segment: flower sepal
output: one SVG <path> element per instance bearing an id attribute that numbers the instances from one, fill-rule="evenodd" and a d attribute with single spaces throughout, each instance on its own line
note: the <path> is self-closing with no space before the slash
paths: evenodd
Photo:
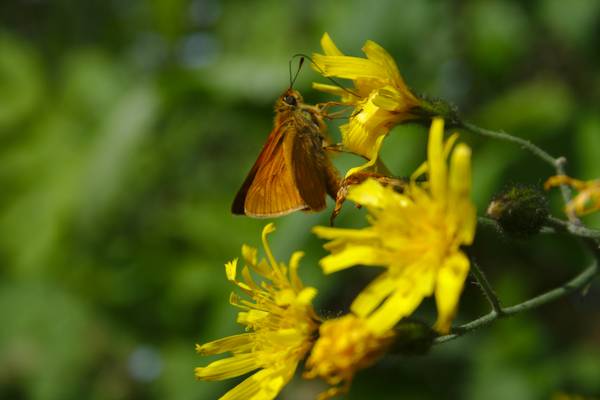
<path id="1" fill-rule="evenodd" d="M 410 355 L 423 355 L 429 352 L 434 340 L 439 334 L 430 327 L 430 326 L 421 321 L 410 319 L 406 319 L 399 322 L 394 328 L 395 334 L 395 340 L 389 351 L 391 354 Z"/>
<path id="2" fill-rule="evenodd" d="M 419 102 L 419 106 L 412 109 L 411 112 L 414 116 L 414 122 L 418 122 L 429 126 L 433 118 L 440 117 L 445 121 L 447 128 L 457 127 L 461 127 L 461 120 L 459 116 L 459 111 L 456 105 L 443 99 L 429 96 L 425 94 L 415 94 Z"/>

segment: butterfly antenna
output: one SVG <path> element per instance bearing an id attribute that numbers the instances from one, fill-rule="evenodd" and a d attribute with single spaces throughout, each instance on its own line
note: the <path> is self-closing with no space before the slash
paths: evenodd
<path id="1" fill-rule="evenodd" d="M 292 65 L 293 59 L 292 57 L 289 61 L 288 65 L 289 73 L 290 84 L 290 88 L 292 88 L 293 84 L 292 73 Z"/>
<path id="2" fill-rule="evenodd" d="M 290 85 L 290 89 L 292 88 L 299 74 L 304 62 L 304 57 L 301 57 L 299 62 L 297 71 L 296 72 L 292 78 L 292 63 L 295 57 L 292 57 L 289 62 L 289 67 Z"/>
<path id="3" fill-rule="evenodd" d="M 299 53 L 292 56 L 292 60 L 297 57 L 301 57 L 301 61 L 305 58 L 309 60 L 314 67 L 327 79 L 333 83 L 333 84 L 349 94 L 356 97 L 360 97 L 360 95 L 345 87 L 337 81 L 331 77 L 325 75 L 325 71 L 309 56 L 301 53 Z M 291 70 L 291 59 L 290 61 L 290 72 Z"/>

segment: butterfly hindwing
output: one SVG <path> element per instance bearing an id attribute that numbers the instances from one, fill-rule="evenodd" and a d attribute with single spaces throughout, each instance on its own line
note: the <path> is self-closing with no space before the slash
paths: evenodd
<path id="1" fill-rule="evenodd" d="M 294 173 L 294 179 L 300 195 L 312 211 L 319 211 L 325 208 L 326 204 L 325 198 L 327 187 L 327 181 L 326 170 L 322 167 L 329 162 L 322 147 L 322 140 L 316 126 L 312 125 L 303 125 L 293 137 L 293 142 L 291 145 L 291 162 Z"/>

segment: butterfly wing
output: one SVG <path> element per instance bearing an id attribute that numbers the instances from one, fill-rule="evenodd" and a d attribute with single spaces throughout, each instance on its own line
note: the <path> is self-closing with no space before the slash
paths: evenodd
<path id="1" fill-rule="evenodd" d="M 291 161 L 295 182 L 301 197 L 312 211 L 318 211 L 324 209 L 326 205 L 325 195 L 328 190 L 328 175 L 330 162 L 325 153 L 323 147 L 322 140 L 317 127 L 311 124 L 299 128 L 297 133 L 293 138 Z"/>
<path id="2" fill-rule="evenodd" d="M 232 209 L 233 214 L 243 214 L 253 217 L 272 217 L 284 215 L 295 211 L 305 209 L 307 206 L 297 189 L 289 163 L 289 158 L 286 154 L 288 139 L 293 133 L 294 127 L 289 124 L 282 124 L 271 132 L 262 150 L 233 202 Z"/>

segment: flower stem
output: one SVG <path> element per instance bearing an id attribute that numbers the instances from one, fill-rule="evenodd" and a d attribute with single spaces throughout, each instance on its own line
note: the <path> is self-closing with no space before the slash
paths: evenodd
<path id="1" fill-rule="evenodd" d="M 598 273 L 598 260 L 594 260 L 592 264 L 575 277 L 563 285 L 533 298 L 513 306 L 502 308 L 502 313 L 498 313 L 495 309 L 483 316 L 470 322 L 455 328 L 451 334 L 440 336 L 434 340 L 434 344 L 444 343 L 455 339 L 463 335 L 472 331 L 488 325 L 500 318 L 516 314 L 536 308 L 565 296 L 573 292 L 584 288 Z"/>
<path id="2" fill-rule="evenodd" d="M 435 338 L 433 343 L 438 344 L 453 340 L 472 331 L 488 325 L 501 318 L 537 308 L 579 290 L 584 289 L 599 272 L 598 264 L 600 259 L 600 231 L 589 229 L 583 226 L 577 216 L 569 216 L 569 221 L 564 221 L 550 216 L 547 221 L 548 226 L 543 227 L 542 231 L 549 232 L 567 232 L 577 237 L 588 246 L 595 257 L 594 262 L 575 277 L 561 286 L 521 303 L 508 307 L 502 307 L 498 298 L 482 270 L 473 261 L 471 271 L 477 280 L 492 308 L 489 313 L 472 321 L 453 329 L 452 333 Z M 482 128 L 465 121 L 458 121 L 457 127 L 466 129 L 476 134 L 517 144 L 526 149 L 538 158 L 553 167 L 557 175 L 566 175 L 564 166 L 567 162 L 564 157 L 556 158 L 529 141 L 501 131 L 494 131 Z M 571 189 L 565 185 L 561 185 L 561 192 L 565 205 L 571 200 Z M 483 225 L 492 226 L 498 228 L 496 221 L 483 217 L 479 217 L 478 222 Z"/>
<path id="3" fill-rule="evenodd" d="M 472 132 L 480 135 L 517 144 L 533 153 L 537 157 L 547 163 L 555 169 L 557 169 L 558 165 L 557 159 L 553 157 L 548 153 L 529 141 L 516 136 L 514 136 L 502 131 L 494 131 L 479 127 L 469 122 L 461 121 L 459 126 Z"/>
<path id="4" fill-rule="evenodd" d="M 547 224 L 540 229 L 540 233 L 548 234 L 567 233 L 581 238 L 600 239 L 600 232 L 599 230 L 587 228 L 581 225 L 575 224 L 569 221 L 565 221 L 555 217 L 550 216 L 547 220 Z M 479 225 L 492 228 L 498 231 L 502 230 L 498 222 L 491 218 L 480 216 L 477 219 Z"/>
<path id="5" fill-rule="evenodd" d="M 576 236 L 584 238 L 595 239 L 600 239 L 600 231 L 594 229 L 590 229 L 578 224 L 573 223 L 569 221 L 565 221 L 554 217 L 549 217 L 547 221 L 551 228 L 557 231 L 567 232 Z"/>
<path id="6" fill-rule="evenodd" d="M 555 158 L 545 151 L 530 141 L 516 136 L 514 136 L 502 131 L 494 131 L 480 127 L 469 122 L 463 121 L 458 121 L 457 127 L 463 128 L 477 134 L 517 144 L 523 148 L 528 150 L 537 157 L 548 164 L 553 167 L 557 175 L 566 175 L 564 166 L 567 162 L 566 157 L 561 157 Z M 560 188 L 564 203 L 567 204 L 571 199 L 571 189 L 563 183 Z M 581 221 L 574 215 L 569 215 L 568 217 L 571 222 L 578 225 L 581 225 Z"/>
<path id="7" fill-rule="evenodd" d="M 498 297 L 483 271 L 475 261 L 471 258 L 471 272 L 482 290 L 484 294 L 491 306 L 493 311 L 500 315 L 504 313 L 503 308 L 500 301 Z"/>

